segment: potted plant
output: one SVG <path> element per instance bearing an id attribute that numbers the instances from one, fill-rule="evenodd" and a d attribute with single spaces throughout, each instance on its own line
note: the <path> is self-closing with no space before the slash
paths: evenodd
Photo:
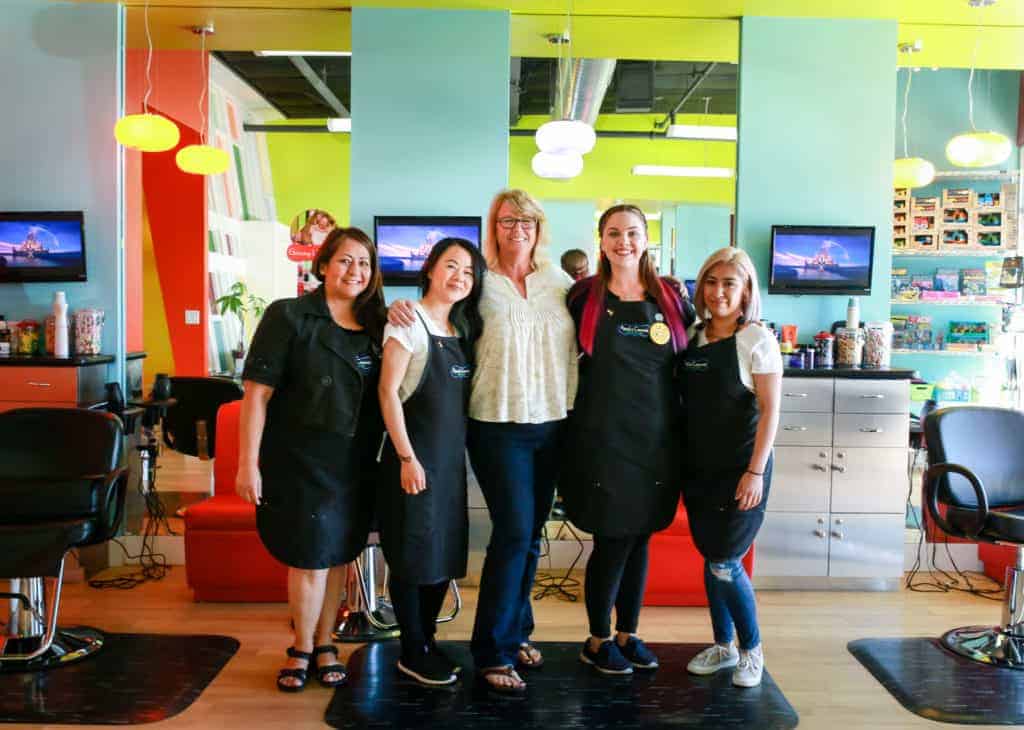
<path id="1" fill-rule="evenodd" d="M 230 312 L 238 318 L 241 328 L 239 341 L 237 347 L 231 351 L 235 364 L 236 373 L 240 373 L 246 352 L 246 317 L 251 316 L 254 323 L 259 320 L 266 308 L 267 304 L 266 300 L 250 292 L 243 281 L 236 281 L 232 286 L 229 292 L 215 301 L 222 316 Z"/>

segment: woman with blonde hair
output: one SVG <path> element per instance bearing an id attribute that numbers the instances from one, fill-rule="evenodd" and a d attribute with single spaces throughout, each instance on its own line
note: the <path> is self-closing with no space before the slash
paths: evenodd
<path id="1" fill-rule="evenodd" d="M 772 473 L 772 445 L 777 430 L 783 366 L 778 344 L 771 332 L 757 323 L 760 313 L 760 297 L 756 271 L 747 253 L 732 247 L 715 251 L 702 266 L 696 284 L 694 302 L 700 322 L 695 328 L 679 366 L 686 424 L 683 492 L 695 545 L 705 559 L 705 583 L 715 643 L 698 654 L 686 667 L 691 673 L 705 675 L 733 666 L 732 683 L 743 688 L 760 685 L 764 661 L 758 626 L 753 587 L 741 563 L 763 521 Z M 732 644 L 736 634 L 738 649 Z"/>
<path id="2" fill-rule="evenodd" d="M 540 535 L 552 505 L 564 422 L 576 396 L 577 366 L 574 326 L 564 301 L 573 280 L 546 260 L 547 219 L 539 203 L 523 190 L 503 190 L 493 198 L 487 217 L 483 253 L 488 265 L 480 305 L 484 328 L 475 348 L 476 359 L 471 389 L 467 441 L 469 454 L 492 520 L 492 532 L 483 567 L 472 641 L 473 661 L 482 680 L 495 692 L 521 694 L 527 687 L 515 668 L 533 669 L 543 665 L 543 654 L 529 641 L 534 625 L 530 596 L 540 552 Z M 414 318 L 410 301 L 394 303 L 388 317 L 392 325 L 413 325 Z"/>

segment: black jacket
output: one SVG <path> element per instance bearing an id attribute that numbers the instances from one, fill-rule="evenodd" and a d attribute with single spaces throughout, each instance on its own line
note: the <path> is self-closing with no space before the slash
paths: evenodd
<path id="1" fill-rule="evenodd" d="M 381 431 L 382 427 L 376 395 L 381 352 L 380 343 L 372 340 L 368 352 L 355 352 L 351 344 L 352 338 L 332 320 L 322 288 L 298 298 L 277 300 L 268 307 L 253 338 L 242 377 L 275 388 L 268 407 L 267 420 L 276 429 L 307 428 L 354 437 L 358 430 Z M 364 402 L 371 412 L 361 413 Z"/>

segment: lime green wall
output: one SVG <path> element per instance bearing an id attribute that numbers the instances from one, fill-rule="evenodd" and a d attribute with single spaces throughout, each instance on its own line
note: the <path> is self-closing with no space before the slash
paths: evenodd
<path id="1" fill-rule="evenodd" d="M 350 220 L 350 135 L 323 133 L 275 133 L 267 133 L 268 151 L 270 158 L 277 215 L 280 222 L 289 225 L 298 213 L 309 208 L 322 208 L 334 215 L 339 225 L 348 225 Z M 301 120 L 303 124 L 317 123 L 318 120 Z"/>

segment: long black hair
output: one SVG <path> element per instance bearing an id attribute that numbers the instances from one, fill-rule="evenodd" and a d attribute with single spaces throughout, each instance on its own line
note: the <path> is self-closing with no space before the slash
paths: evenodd
<path id="1" fill-rule="evenodd" d="M 430 273 L 440 260 L 443 254 L 452 246 L 458 246 L 469 254 L 473 271 L 473 283 L 469 295 L 453 305 L 449 315 L 449 321 L 470 346 L 474 345 L 482 332 L 483 322 L 479 309 L 484 277 L 487 268 L 485 260 L 478 248 L 466 239 L 455 237 L 445 237 L 434 245 L 420 272 L 420 288 L 423 295 L 428 292 L 430 285 Z"/>
<path id="2" fill-rule="evenodd" d="M 313 273 L 319 281 L 324 282 L 323 269 L 327 266 L 344 241 L 350 239 L 361 245 L 367 250 L 371 266 L 371 272 L 367 288 L 357 296 L 353 304 L 353 313 L 357 322 L 361 325 L 374 343 L 381 343 L 386 322 L 386 310 L 383 292 L 383 283 L 376 248 L 373 242 L 365 232 L 355 227 L 334 228 L 322 243 L 313 262 Z"/>

